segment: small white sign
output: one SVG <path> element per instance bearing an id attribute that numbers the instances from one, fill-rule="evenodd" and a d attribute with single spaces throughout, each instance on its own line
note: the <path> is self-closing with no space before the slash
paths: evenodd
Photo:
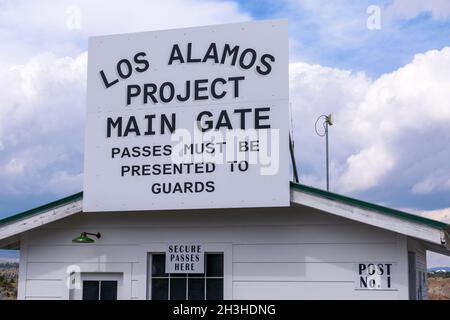
<path id="1" fill-rule="evenodd" d="M 395 269 L 395 263 L 378 263 L 366 262 L 364 263 L 359 263 L 355 264 L 357 274 L 355 282 L 355 290 L 395 290 L 393 280 Z"/>
<path id="2" fill-rule="evenodd" d="M 203 245 L 199 244 L 169 244 L 166 249 L 165 256 L 166 256 L 165 273 L 204 273 L 204 256 Z"/>

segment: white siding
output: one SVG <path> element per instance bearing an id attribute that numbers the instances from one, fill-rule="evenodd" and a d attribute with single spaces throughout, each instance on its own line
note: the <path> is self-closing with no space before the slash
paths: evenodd
<path id="1" fill-rule="evenodd" d="M 65 279 L 54 279 L 36 280 L 32 280 L 28 279 L 26 285 L 26 298 L 47 299 L 63 299 L 64 293 L 65 283 Z"/>
<path id="2" fill-rule="evenodd" d="M 27 232 L 22 239 L 21 278 L 19 297 L 29 299 L 43 298 L 68 299 L 69 291 L 66 286 L 67 268 L 72 265 L 80 266 L 81 272 L 119 272 L 124 274 L 122 296 L 128 299 L 145 299 L 147 292 L 147 253 L 162 251 L 167 242 L 203 242 L 212 251 L 223 250 L 225 257 L 225 298 L 230 299 L 346 299 L 408 299 L 406 237 L 401 235 L 300 206 L 295 206 L 289 209 L 231 210 L 126 213 L 104 213 L 78 214 Z M 395 262 L 398 270 L 394 280 L 396 291 L 355 291 L 354 286 L 355 275 L 354 264 L 358 262 Z M 102 238 L 94 244 L 72 244 L 71 239 L 83 232 L 102 232 Z"/>
<path id="3" fill-rule="evenodd" d="M 358 291 L 354 290 L 353 282 L 334 281 L 332 282 L 329 281 L 325 282 L 238 282 L 233 284 L 233 290 L 235 293 L 235 299 L 256 299 L 267 300 L 288 299 L 309 300 L 314 299 L 319 300 L 334 299 L 338 300 L 349 299 L 368 299 L 372 300 L 379 299 L 402 299 L 402 295 L 395 291 Z"/>

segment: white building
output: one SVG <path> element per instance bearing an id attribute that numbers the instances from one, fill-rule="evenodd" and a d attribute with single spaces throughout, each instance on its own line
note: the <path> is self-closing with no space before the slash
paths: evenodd
<path id="1" fill-rule="evenodd" d="M 301 185 L 291 183 L 291 206 L 286 208 L 194 210 L 168 211 L 83 213 L 83 194 L 79 193 L 52 203 L 0 220 L 0 249 L 20 249 L 19 299 L 80 299 L 85 298 L 152 299 L 183 298 L 196 299 L 421 299 L 427 298 L 426 270 L 426 250 L 450 255 L 449 234 L 450 226 L 443 223 Z M 206 265 L 205 274 L 169 275 L 164 273 L 164 252 L 170 243 L 198 243 L 203 245 Z M 102 237 L 91 243 L 73 243 L 72 239 L 84 232 L 100 233 Z"/>

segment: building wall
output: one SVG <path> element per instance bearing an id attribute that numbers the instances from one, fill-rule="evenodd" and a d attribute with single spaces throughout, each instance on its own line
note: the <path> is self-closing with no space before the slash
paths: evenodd
<path id="1" fill-rule="evenodd" d="M 415 256 L 415 289 L 414 287 L 415 295 L 415 299 L 422 300 L 427 300 L 428 298 L 427 264 L 426 249 L 417 241 L 408 237 L 407 243 L 409 252 L 413 252 Z"/>
<path id="2" fill-rule="evenodd" d="M 70 271 L 79 269 L 83 272 L 124 273 L 120 297 L 126 299 L 147 299 L 147 258 L 149 252 L 163 252 L 167 243 L 204 243 L 207 251 L 224 252 L 224 299 L 408 299 L 407 242 L 406 237 L 401 235 L 300 206 L 285 209 L 251 209 L 163 212 L 81 213 L 27 232 L 22 236 L 19 282 L 19 299 L 69 299 L 68 279 Z M 355 291 L 356 267 L 357 262 L 396 262 L 396 273 L 393 278 L 395 291 Z M 70 240 L 83 232 L 101 232 L 103 237 L 94 244 L 73 244 Z"/>

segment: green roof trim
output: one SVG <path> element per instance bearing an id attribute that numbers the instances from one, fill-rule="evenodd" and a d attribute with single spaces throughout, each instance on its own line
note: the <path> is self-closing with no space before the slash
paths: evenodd
<path id="1" fill-rule="evenodd" d="M 336 201 L 353 206 L 354 206 L 388 215 L 426 225 L 440 229 L 450 230 L 450 225 L 445 223 L 423 217 L 398 210 L 389 208 L 375 204 L 359 200 L 341 195 L 316 188 L 291 182 L 290 184 L 291 188 L 307 193 L 324 198 Z M 55 208 L 83 198 L 83 191 L 69 196 L 46 204 L 8 217 L 0 220 L 0 225 L 2 225 L 23 219 L 40 213 L 44 211 L 53 209 Z"/>
<path id="2" fill-rule="evenodd" d="M 383 214 L 423 224 L 437 228 L 449 230 L 450 226 L 448 224 L 416 215 L 398 210 L 371 203 L 341 195 L 323 190 L 312 187 L 299 184 L 292 182 L 290 184 L 291 188 L 320 197 L 325 198 L 336 201 L 353 206 L 359 207 L 365 209 L 378 212 Z"/>
<path id="3" fill-rule="evenodd" d="M 6 224 L 12 222 L 31 216 L 41 213 L 43 211 L 50 210 L 55 208 L 83 198 L 83 192 L 80 192 L 66 197 L 46 204 L 26 211 L 4 218 L 0 220 L 0 225 Z"/>

